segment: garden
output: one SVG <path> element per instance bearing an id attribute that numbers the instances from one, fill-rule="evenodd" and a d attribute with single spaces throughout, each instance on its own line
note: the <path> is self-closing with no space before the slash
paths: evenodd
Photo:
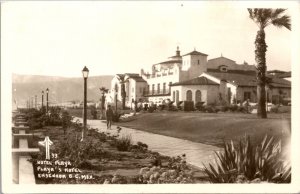
<path id="1" fill-rule="evenodd" d="M 207 176 L 204 176 L 203 170 L 187 164 L 185 156 L 169 157 L 161 155 L 148 149 L 147 145 L 141 142 L 133 143 L 130 136 L 111 135 L 110 133 L 99 132 L 95 129 L 89 129 L 84 140 L 81 141 L 82 124 L 77 122 L 71 122 L 72 118 L 68 112 L 64 111 L 57 107 L 51 107 L 49 115 L 42 110 L 22 110 L 26 115 L 31 132 L 35 135 L 31 143 L 31 147 L 40 147 L 41 153 L 32 155 L 32 161 L 34 168 L 37 184 L 111 184 L 136 184 L 159 183 L 201 183 L 208 182 Z M 56 168 L 48 165 L 56 163 L 58 159 L 61 161 L 67 161 L 70 163 L 69 168 L 75 169 L 74 174 L 82 174 L 82 177 L 88 176 L 93 178 L 75 178 L 77 179 L 60 178 L 57 177 L 59 173 Z M 45 148 L 37 143 L 44 140 L 47 135 L 53 143 L 51 150 L 51 157 L 50 161 L 44 162 L 45 158 Z M 51 173 L 56 173 L 56 176 L 48 174 L 41 176 L 39 175 L 41 170 L 47 171 L 48 168 Z M 120 132 L 122 128 L 117 129 Z"/>
<path id="2" fill-rule="evenodd" d="M 49 113 L 46 114 L 44 110 L 38 110 L 32 109 L 23 111 L 26 115 L 30 129 L 34 136 L 31 146 L 39 146 L 42 151 L 38 154 L 32 155 L 32 161 L 35 171 L 36 183 L 41 184 L 152 184 L 175 183 L 254 183 L 264 182 L 285 183 L 290 182 L 291 176 L 291 167 L 285 158 L 281 146 L 282 139 L 265 136 L 265 138 L 258 140 L 250 136 L 229 141 L 218 142 L 218 146 L 223 147 L 224 152 L 216 153 L 216 157 L 217 163 L 208 165 L 203 168 L 199 168 L 186 163 L 186 154 L 175 157 L 164 156 L 156 152 L 149 150 L 147 145 L 141 142 L 133 143 L 131 139 L 130 135 L 120 135 L 121 127 L 118 127 L 118 131 L 117 135 L 113 135 L 108 132 L 100 132 L 95 129 L 89 129 L 83 141 L 81 139 L 82 125 L 78 122 L 72 122 L 73 119 L 68 112 L 56 107 L 51 107 Z M 57 157 L 52 157 L 50 161 L 54 162 L 58 159 L 62 161 L 69 161 L 71 169 L 74 176 L 79 174 L 81 178 L 70 179 L 47 176 L 39 176 L 39 168 L 47 169 L 47 163 L 42 165 L 38 162 L 45 159 L 45 148 L 38 145 L 38 141 L 43 141 L 47 135 L 53 143 L 51 147 L 51 154 Z M 141 117 L 147 115 L 155 115 L 165 120 L 167 114 L 162 112 L 154 114 L 147 113 L 136 116 Z M 121 122 L 117 124 L 127 124 L 136 121 L 144 121 L 140 118 L 130 122 Z M 186 134 L 194 131 L 185 131 Z M 178 114 L 181 112 L 175 112 L 172 114 Z M 182 114 L 178 116 L 184 118 Z M 168 121 L 165 125 L 169 125 Z"/>

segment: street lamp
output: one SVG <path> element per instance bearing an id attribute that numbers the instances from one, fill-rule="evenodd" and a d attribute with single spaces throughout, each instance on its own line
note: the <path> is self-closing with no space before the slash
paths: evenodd
<path id="1" fill-rule="evenodd" d="M 115 111 L 117 114 L 117 105 L 118 91 L 118 86 L 119 85 L 115 84 Z"/>
<path id="2" fill-rule="evenodd" d="M 44 91 L 42 91 L 42 106 L 41 104 L 43 110 L 44 103 L 43 105 L 44 101 Z"/>
<path id="3" fill-rule="evenodd" d="M 46 92 L 46 112 L 48 112 L 48 97 L 49 89 L 47 87 Z"/>
<path id="4" fill-rule="evenodd" d="M 89 69 L 85 66 L 82 71 L 82 73 L 84 80 L 84 97 L 83 110 L 84 108 L 83 113 L 83 128 L 82 137 L 81 141 L 83 141 L 84 137 L 85 137 L 87 121 L 87 80 L 89 72 Z"/>
<path id="5" fill-rule="evenodd" d="M 37 95 L 35 95 L 35 109 L 37 109 Z"/>
<path id="6" fill-rule="evenodd" d="M 34 102 L 33 101 L 34 97 L 32 95 L 30 99 L 31 99 L 31 107 L 33 110 L 34 106 Z"/>

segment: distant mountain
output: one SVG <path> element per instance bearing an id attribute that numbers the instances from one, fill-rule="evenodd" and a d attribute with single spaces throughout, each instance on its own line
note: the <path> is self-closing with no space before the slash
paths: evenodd
<path id="1" fill-rule="evenodd" d="M 60 103 L 70 101 L 83 101 L 83 78 L 80 77 L 76 78 L 72 78 L 52 76 L 30 75 L 21 75 L 13 74 L 12 79 L 12 88 L 13 92 L 12 97 L 13 103 L 16 100 L 19 106 L 24 106 L 29 98 L 37 95 L 37 103 L 41 104 L 42 89 L 45 93 L 46 88 L 49 88 L 49 103 Z M 87 92 L 88 100 L 94 101 L 98 101 L 101 95 L 99 88 L 104 87 L 110 89 L 111 81 L 114 76 L 108 75 L 102 76 L 93 76 L 88 78 L 87 88 L 88 88 Z M 44 95 L 44 105 L 46 101 L 46 95 Z"/>

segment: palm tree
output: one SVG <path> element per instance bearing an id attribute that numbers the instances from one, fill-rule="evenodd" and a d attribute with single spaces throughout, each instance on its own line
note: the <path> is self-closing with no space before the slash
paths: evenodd
<path id="1" fill-rule="evenodd" d="M 99 88 L 102 94 L 101 101 L 101 108 L 100 106 L 101 110 L 101 117 L 103 120 L 104 111 L 103 113 L 105 101 L 105 93 L 109 92 L 107 91 L 109 90 L 104 87 L 100 87 L 102 88 Z"/>
<path id="2" fill-rule="evenodd" d="M 255 43 L 255 59 L 257 63 L 257 91 L 258 107 L 257 116 L 263 118 L 267 118 L 266 105 L 266 96 L 265 91 L 266 79 L 266 56 L 267 46 L 265 40 L 265 33 L 264 29 L 271 24 L 279 28 L 284 27 L 291 30 L 290 17 L 286 15 L 283 15 L 286 9 L 270 9 L 257 8 L 253 9 L 248 9 L 249 17 L 256 23 L 259 28 L 257 32 Z"/>
<path id="3" fill-rule="evenodd" d="M 124 111 L 125 107 L 126 95 L 125 84 L 127 80 L 125 80 L 125 77 L 118 77 L 118 79 L 121 85 L 121 90 L 122 104 L 122 108 Z"/>

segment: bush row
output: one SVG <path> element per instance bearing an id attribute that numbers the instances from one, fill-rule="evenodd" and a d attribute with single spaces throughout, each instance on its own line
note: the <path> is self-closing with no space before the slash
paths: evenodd
<path id="1" fill-rule="evenodd" d="M 246 113 L 250 112 L 252 108 L 249 106 L 228 105 L 219 106 L 213 105 L 204 105 L 203 106 L 204 102 L 199 102 L 194 105 L 194 102 L 190 101 L 182 101 L 177 104 L 177 106 L 173 105 L 175 103 L 173 102 L 168 103 L 170 104 L 163 105 L 165 104 L 157 106 L 156 104 L 155 104 L 149 107 L 143 109 L 146 111 L 150 113 L 154 112 L 156 110 L 160 111 L 164 110 L 169 111 L 180 111 L 178 110 L 187 111 L 198 111 L 210 113 L 225 112 L 239 112 Z"/>
<path id="2" fill-rule="evenodd" d="M 45 126 L 61 126 L 65 129 L 72 124 L 71 123 L 72 118 L 69 114 L 68 112 L 60 110 L 62 109 L 58 107 L 49 107 L 49 109 L 48 113 L 46 112 L 45 107 L 41 109 L 40 110 L 34 109 L 24 109 L 20 112 L 25 113 L 25 117 L 28 123 L 28 126 L 32 129 L 37 129 L 41 128 Z"/>

